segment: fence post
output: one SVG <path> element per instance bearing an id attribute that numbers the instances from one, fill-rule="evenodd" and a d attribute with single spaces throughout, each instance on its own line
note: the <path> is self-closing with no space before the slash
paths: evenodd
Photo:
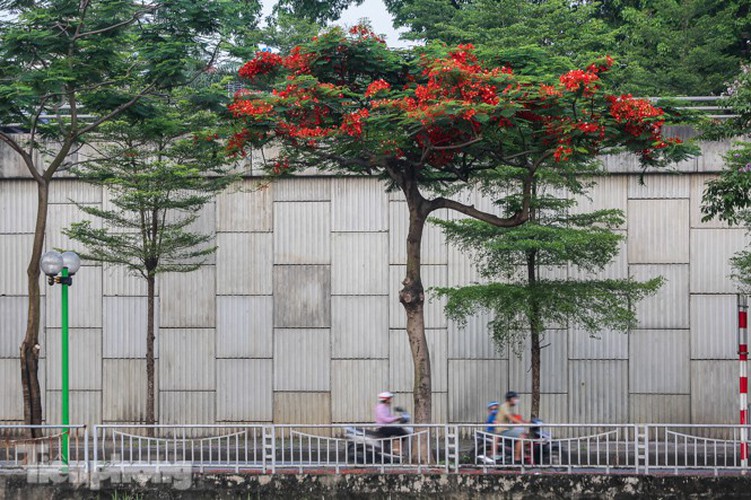
<path id="1" fill-rule="evenodd" d="M 275 429 L 273 425 L 271 426 L 263 426 L 263 472 L 267 473 L 270 465 L 271 473 L 275 473 L 275 456 L 276 452 L 275 433 Z"/>
<path id="2" fill-rule="evenodd" d="M 450 425 L 446 424 L 444 430 L 445 460 L 445 472 L 450 474 L 452 467 L 456 472 L 458 469 L 459 454 L 458 437 L 458 425 Z"/>
<path id="3" fill-rule="evenodd" d="M 748 354 L 748 336 L 747 323 L 748 297 L 744 294 L 737 294 L 738 312 L 738 344 L 739 366 L 739 386 L 740 426 L 740 448 L 741 468 L 745 470 L 748 466 L 748 430 L 746 426 L 748 423 L 748 402 L 747 398 L 748 390 L 747 364 Z"/>

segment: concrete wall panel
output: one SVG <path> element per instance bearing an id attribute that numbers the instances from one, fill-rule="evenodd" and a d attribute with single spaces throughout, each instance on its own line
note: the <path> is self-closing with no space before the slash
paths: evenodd
<path id="1" fill-rule="evenodd" d="M 330 331 L 326 329 L 276 329 L 275 333 L 274 352 L 274 391 L 328 391 L 330 387 L 330 361 L 331 357 L 330 342 Z"/>
<path id="2" fill-rule="evenodd" d="M 179 424 L 212 423 L 216 422 L 215 401 L 215 391 L 162 391 L 160 394 L 160 423 L 165 424 Z"/>
<path id="3" fill-rule="evenodd" d="M 691 396 L 687 395 L 647 394 L 631 394 L 629 397 L 630 415 L 629 422 L 634 423 L 680 423 L 689 422 L 691 413 Z"/>
<path id="4" fill-rule="evenodd" d="M 36 183 L 18 180 L 3 180 L 0 184 L 0 234 L 33 233 L 37 211 L 36 206 L 37 197 L 36 192 Z M 0 162 L 3 157 L 0 153 Z M 56 185 L 57 181 L 51 184 Z"/>
<path id="5" fill-rule="evenodd" d="M 737 285 L 731 277 L 733 273 L 730 263 L 731 257 L 740 250 L 744 249 L 748 242 L 744 229 L 694 229 L 691 234 L 691 244 L 692 268 L 690 284 L 691 293 L 736 293 Z"/>
<path id="6" fill-rule="evenodd" d="M 102 382 L 102 329 L 82 329 L 70 328 L 69 333 L 69 390 L 100 390 Z M 57 328 L 48 328 L 47 333 L 48 341 L 46 347 L 46 354 L 49 378 L 47 385 L 50 390 L 61 390 L 61 330 Z"/>
<path id="7" fill-rule="evenodd" d="M 217 359 L 216 417 L 217 421 L 244 422 L 266 422 L 272 420 L 273 404 L 273 363 L 271 359 Z"/>
<path id="8" fill-rule="evenodd" d="M 630 265 L 631 274 L 636 280 L 645 281 L 661 276 L 666 280 L 654 295 L 644 299 L 636 305 L 636 313 L 639 328 L 649 329 L 658 328 L 684 329 L 689 327 L 689 282 L 690 266 L 682 264 L 670 265 L 663 264 L 659 265 Z"/>
<path id="9" fill-rule="evenodd" d="M 448 322 L 448 357 L 455 359 L 498 359 L 507 357 L 507 350 L 498 345 L 493 339 L 488 324 L 492 317 L 490 313 L 482 312 L 467 318 L 466 324 L 462 326 L 453 321 Z"/>
<path id="10" fill-rule="evenodd" d="M 331 415 L 331 399 L 329 392 L 274 392 L 274 422 L 284 424 L 329 424 L 332 422 Z"/>
<path id="11" fill-rule="evenodd" d="M 388 236 L 386 232 L 378 233 L 349 233 L 332 233 L 332 246 L 333 256 L 331 266 L 332 295 L 377 295 L 389 293 Z"/>
<path id="12" fill-rule="evenodd" d="M 636 264 L 689 263 L 689 203 L 687 199 L 679 200 L 630 200 L 628 204 L 628 253 L 630 262 Z"/>
<path id="13" fill-rule="evenodd" d="M 567 352 L 567 332 L 560 330 L 548 330 L 543 337 L 540 343 L 545 346 L 541 353 L 541 392 L 556 393 L 565 393 L 567 389 L 567 363 L 568 359 Z M 510 352 L 509 361 L 509 386 L 518 392 L 531 392 L 531 365 L 530 340 L 527 336 L 518 350 L 518 355 Z"/>
<path id="14" fill-rule="evenodd" d="M 274 203 L 274 263 L 279 264 L 329 264 L 331 260 L 331 239 L 330 234 L 331 218 L 329 202 L 296 202 L 292 203 Z"/>
<path id="15" fill-rule="evenodd" d="M 636 330 L 630 333 L 630 349 L 629 390 L 634 393 L 685 394 L 690 393 L 690 338 L 688 330 Z"/>
<path id="16" fill-rule="evenodd" d="M 104 359 L 103 364 L 103 386 L 102 390 L 103 406 L 103 412 L 102 417 L 105 422 L 134 422 L 145 423 L 146 419 L 147 393 L 147 382 L 146 363 L 145 359 Z M 155 386 L 158 395 L 159 384 L 158 375 L 158 361 L 155 371 Z M 156 414 L 159 414 L 158 408 L 159 398 L 155 397 Z"/>
<path id="17" fill-rule="evenodd" d="M 216 268 L 217 276 L 217 295 L 263 295 L 272 293 L 273 245 L 273 236 L 269 233 L 217 233 L 217 264 Z"/>
<path id="18" fill-rule="evenodd" d="M 691 295 L 691 359 L 737 359 L 737 304 L 736 297 L 732 295 Z"/>
<path id="19" fill-rule="evenodd" d="M 598 360 L 596 361 L 570 361 L 569 366 L 569 419 L 575 423 L 615 423 L 628 421 L 628 362 L 617 360 Z"/>
<path id="20" fill-rule="evenodd" d="M 274 326 L 279 327 L 327 327 L 331 325 L 331 283 L 330 266 L 274 266 Z"/>
<path id="21" fill-rule="evenodd" d="M 18 359 L 0 359 L 0 380 L 2 380 L 2 398 L 3 404 L 0 404 L 0 421 L 23 422 L 24 417 L 23 406 L 23 398 L 22 393 L 20 363 Z"/>
<path id="22" fill-rule="evenodd" d="M 144 357 L 146 353 L 147 319 L 147 297 L 104 297 L 103 358 L 133 358 Z M 155 318 L 155 354 L 158 358 L 159 332 L 159 318 L 158 313 Z M 158 311 L 159 301 L 155 298 L 155 310 Z"/>
<path id="23" fill-rule="evenodd" d="M 389 255 L 391 264 L 406 264 L 406 244 L 409 226 L 409 214 L 406 202 L 392 201 L 389 205 Z M 424 226 L 421 245 L 421 262 L 425 265 L 434 265 L 447 264 L 448 258 L 446 240 L 441 229 L 437 226 L 428 222 Z M 436 218 L 444 218 L 449 215 L 445 209 L 430 214 Z"/>
<path id="24" fill-rule="evenodd" d="M 738 407 L 738 361 L 694 360 L 691 364 L 691 422 L 697 424 L 737 424 L 739 412 Z"/>
<path id="25" fill-rule="evenodd" d="M 629 199 L 674 199 L 689 198 L 690 194 L 690 177 L 685 175 L 675 174 L 653 174 L 644 176 L 643 181 L 637 176 L 628 176 L 628 195 Z"/>
<path id="26" fill-rule="evenodd" d="M 218 358 L 271 358 L 273 354 L 273 298 L 269 296 L 218 296 L 217 301 L 217 325 L 216 329 L 217 341 L 216 348 Z"/>
<path id="27" fill-rule="evenodd" d="M 509 385 L 508 380 L 508 362 L 504 360 L 448 360 L 448 419 L 452 422 L 474 423 L 484 421 L 484 410 L 489 401 L 500 400 Z"/>
<path id="28" fill-rule="evenodd" d="M 389 372 L 390 390 L 397 392 L 411 391 L 413 387 L 414 373 L 414 368 L 406 330 L 391 330 L 390 335 L 390 363 Z M 447 339 L 445 330 L 425 330 L 431 362 L 432 384 L 433 391 L 442 392 L 447 391 Z"/>
<path id="29" fill-rule="evenodd" d="M 102 422 L 102 391 L 88 391 L 71 390 L 69 394 L 69 417 L 71 423 L 80 424 L 84 424 L 91 426 L 96 423 Z M 61 391 L 57 390 L 47 391 L 46 404 L 46 421 L 53 424 L 60 424 Z"/>
<path id="30" fill-rule="evenodd" d="M 216 231 L 221 232 L 264 232 L 271 231 L 273 226 L 272 212 L 273 192 L 273 185 L 266 184 L 250 179 L 244 179 L 217 196 L 216 201 L 217 218 L 216 223 Z"/>
<path id="31" fill-rule="evenodd" d="M 332 303 L 332 358 L 387 358 L 389 346 L 388 321 L 388 296 L 332 296 Z"/>
<path id="32" fill-rule="evenodd" d="M 384 232 L 388 231 L 388 200 L 383 183 L 377 179 L 369 178 L 340 178 L 332 180 L 331 187 L 332 231 L 373 231 Z"/>
<path id="33" fill-rule="evenodd" d="M 81 328 L 102 327 L 102 276 L 101 267 L 83 266 L 73 278 L 73 285 L 68 288 L 69 320 L 69 327 L 74 328 Z M 46 296 L 46 320 L 48 327 L 61 327 L 61 289 L 59 285 L 50 287 Z"/>
<path id="34" fill-rule="evenodd" d="M 160 323 L 161 327 L 190 328 L 207 328 L 215 326 L 215 309 L 216 271 L 214 266 L 205 266 L 189 273 L 167 273 L 163 275 L 160 290 Z"/>
<path id="35" fill-rule="evenodd" d="M 628 355 L 628 335 L 623 332 L 604 330 L 599 332 L 593 333 L 577 328 L 570 328 L 568 335 L 569 342 L 568 351 L 569 358 L 579 360 L 588 359 L 592 360 L 599 359 L 627 359 Z"/>
<path id="36" fill-rule="evenodd" d="M 216 362 L 215 349 L 215 333 L 213 329 L 170 329 L 162 328 L 161 333 L 160 372 L 160 389 L 167 391 L 207 391 L 215 389 Z"/>

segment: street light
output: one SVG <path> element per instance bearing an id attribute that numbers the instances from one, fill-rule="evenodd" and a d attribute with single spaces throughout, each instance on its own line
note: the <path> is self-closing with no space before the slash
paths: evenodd
<path id="1" fill-rule="evenodd" d="M 80 269 L 80 258 L 76 253 L 69 251 L 61 253 L 54 251 L 49 251 L 42 255 L 40 265 L 42 272 L 48 276 L 48 284 L 53 286 L 56 282 L 62 286 L 61 294 L 62 298 L 61 336 L 62 342 L 61 356 L 62 372 L 62 400 L 61 417 L 63 428 L 61 457 L 64 464 L 68 464 L 69 429 L 67 427 L 69 423 L 69 372 L 68 363 L 69 355 L 68 302 L 68 287 L 72 285 L 72 276 Z"/>

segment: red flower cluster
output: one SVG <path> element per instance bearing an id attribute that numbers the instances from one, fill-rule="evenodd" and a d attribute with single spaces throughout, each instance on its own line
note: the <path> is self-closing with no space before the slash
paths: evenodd
<path id="1" fill-rule="evenodd" d="M 349 34 L 356 36 L 362 39 L 372 39 L 385 44 L 385 40 L 381 37 L 373 32 L 368 26 L 362 25 L 355 25 L 349 29 Z"/>
<path id="2" fill-rule="evenodd" d="M 369 112 L 366 108 L 359 111 L 345 115 L 343 117 L 340 129 L 349 136 L 358 137 L 362 134 L 362 120 L 367 118 L 369 116 Z"/>
<path id="3" fill-rule="evenodd" d="M 559 145 L 555 151 L 553 155 L 555 161 L 560 162 L 568 160 L 570 156 L 573 152 L 573 149 L 569 146 L 563 145 Z"/>
<path id="4" fill-rule="evenodd" d="M 654 106 L 647 99 L 635 99 L 629 94 L 618 96 L 608 96 L 607 99 L 610 104 L 610 114 L 617 121 L 624 124 L 627 132 L 635 137 L 638 137 L 645 133 L 649 133 L 655 140 L 659 139 L 661 128 L 664 123 L 664 114 L 663 110 Z"/>
<path id="5" fill-rule="evenodd" d="M 282 57 L 276 54 L 266 51 L 261 51 L 256 53 L 256 57 L 242 66 L 239 71 L 239 76 L 251 80 L 258 76 L 270 73 L 283 63 Z"/>
<path id="6" fill-rule="evenodd" d="M 274 109 L 272 105 L 263 101 L 257 100 L 237 100 L 228 106 L 229 111 L 236 117 L 243 116 L 250 116 L 257 117 L 265 115 L 271 112 Z"/>
<path id="7" fill-rule="evenodd" d="M 572 70 L 560 77 L 560 83 L 563 84 L 566 89 L 573 92 L 578 91 L 582 88 L 584 88 L 585 93 L 591 92 L 593 83 L 600 79 L 596 72 L 590 71 L 586 71 L 579 69 L 575 70 Z"/>
<path id="8" fill-rule="evenodd" d="M 367 88 L 365 95 L 367 97 L 371 97 L 382 91 L 386 91 L 390 89 L 391 85 L 383 79 L 379 79 L 372 82 Z"/>

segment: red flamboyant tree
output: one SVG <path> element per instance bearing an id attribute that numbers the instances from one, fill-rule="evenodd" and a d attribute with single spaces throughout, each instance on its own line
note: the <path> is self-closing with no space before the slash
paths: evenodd
<path id="1" fill-rule="evenodd" d="M 345 32 L 337 27 L 292 50 L 287 57 L 261 51 L 238 72 L 247 83 L 247 89 L 239 92 L 230 108 L 238 128 L 229 142 L 230 149 L 241 154 L 247 148 L 258 148 L 271 143 L 282 147 L 280 155 L 267 166 L 272 173 L 290 173 L 300 166 L 377 176 L 404 193 L 409 211 L 406 275 L 399 296 L 407 314 L 407 331 L 414 364 L 414 411 L 418 424 L 431 421 L 431 378 L 430 359 L 424 329 L 424 291 L 420 270 L 421 241 L 426 218 L 437 209 L 450 209 L 503 228 L 522 224 L 529 216 L 531 183 L 540 169 L 556 169 L 575 176 L 577 165 L 620 147 L 637 153 L 645 166 L 686 158 L 687 152 L 677 139 L 664 139 L 661 133 L 667 115 L 644 99 L 607 94 L 605 77 L 613 61 L 608 56 L 583 70 L 572 70 L 551 83 L 518 76 L 508 67 L 488 67 L 475 56 L 471 44 L 451 49 L 423 49 L 422 53 L 390 50 L 378 36 L 362 25 Z M 519 193 L 518 211 L 505 219 L 445 196 L 425 194 L 458 189 L 497 179 L 500 170 L 506 188 Z"/>

